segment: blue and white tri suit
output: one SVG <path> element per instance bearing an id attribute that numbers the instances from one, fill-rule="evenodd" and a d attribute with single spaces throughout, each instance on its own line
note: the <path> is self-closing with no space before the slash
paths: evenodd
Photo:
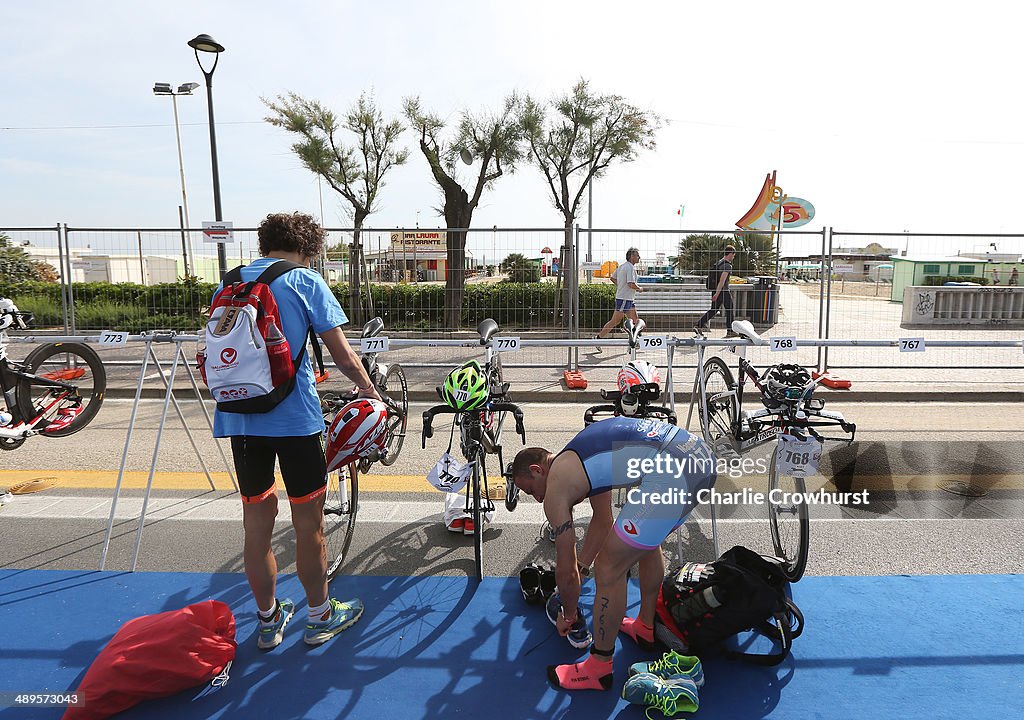
<path id="1" fill-rule="evenodd" d="M 630 492 L 613 525 L 617 536 L 633 548 L 650 549 L 658 547 L 670 533 L 684 521 L 696 504 L 697 493 L 702 489 L 710 489 L 716 481 L 715 458 L 702 439 L 674 425 L 651 419 L 616 417 L 591 424 L 573 438 L 561 453 L 572 452 L 579 457 L 591 488 L 588 497 L 619 488 L 636 488 L 638 492 Z M 672 462 L 672 466 L 660 472 L 653 470 L 643 471 L 641 464 L 646 460 L 650 466 L 660 454 L 663 463 Z M 667 502 L 651 502 L 652 495 L 671 500 Z"/>

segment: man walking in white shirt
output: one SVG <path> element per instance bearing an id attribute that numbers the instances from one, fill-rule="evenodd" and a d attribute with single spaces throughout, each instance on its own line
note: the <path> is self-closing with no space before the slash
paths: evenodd
<path id="1" fill-rule="evenodd" d="M 639 322 L 634 302 L 636 293 L 643 292 L 643 288 L 636 282 L 637 278 L 635 266 L 640 260 L 640 255 L 638 249 L 634 247 L 627 250 L 626 262 L 619 266 L 615 272 L 616 286 L 615 309 L 611 318 L 602 328 L 596 336 L 596 339 L 602 339 L 617 326 L 627 315 L 635 323 Z M 601 348 L 597 347 L 597 352 L 601 352 Z"/>

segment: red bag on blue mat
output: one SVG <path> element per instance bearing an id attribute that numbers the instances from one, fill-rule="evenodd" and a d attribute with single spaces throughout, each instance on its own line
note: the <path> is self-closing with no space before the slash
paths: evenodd
<path id="1" fill-rule="evenodd" d="M 228 606 L 220 601 L 209 600 L 180 609 L 133 619 L 122 626 L 91 665 L 77 690 L 81 698 L 78 705 L 68 708 L 63 720 L 92 720 L 109 717 L 148 699 L 163 697 L 205 683 L 218 675 L 235 656 L 235 619 Z"/>

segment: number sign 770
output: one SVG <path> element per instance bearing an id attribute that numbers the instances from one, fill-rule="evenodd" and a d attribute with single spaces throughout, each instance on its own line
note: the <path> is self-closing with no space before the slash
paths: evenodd
<path id="1" fill-rule="evenodd" d="M 493 347 L 496 352 L 510 352 L 517 351 L 520 347 L 520 337 L 516 336 L 497 336 L 493 338 Z"/>

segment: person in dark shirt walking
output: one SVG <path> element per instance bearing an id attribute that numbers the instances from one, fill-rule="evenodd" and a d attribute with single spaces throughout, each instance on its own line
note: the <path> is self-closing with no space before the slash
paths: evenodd
<path id="1" fill-rule="evenodd" d="M 729 288 L 729 278 L 733 269 L 732 264 L 736 254 L 735 246 L 727 245 L 721 258 L 710 272 L 718 276 L 711 279 L 713 289 L 710 308 L 698 321 L 694 328 L 695 332 L 703 337 L 709 328 L 709 322 L 719 311 L 720 307 L 725 307 L 727 333 L 725 337 L 729 338 L 738 335 L 732 330 L 733 316 L 733 303 Z"/>

